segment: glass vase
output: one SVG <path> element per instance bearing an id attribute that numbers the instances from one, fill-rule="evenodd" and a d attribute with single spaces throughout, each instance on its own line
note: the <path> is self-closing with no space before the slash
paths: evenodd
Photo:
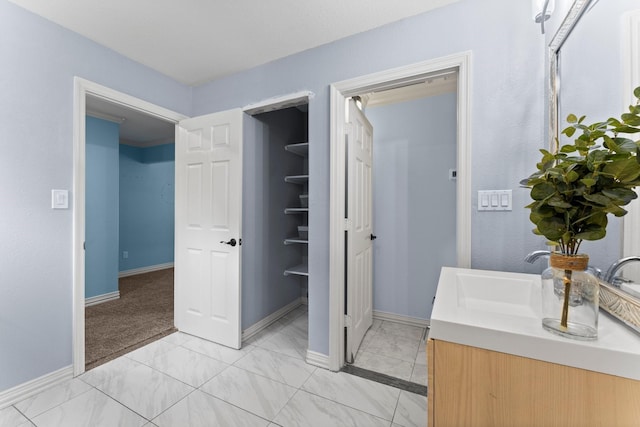
<path id="1" fill-rule="evenodd" d="M 543 272 L 541 277 L 542 291 L 542 325 L 545 330 L 564 337 L 581 340 L 597 340 L 599 301 L 599 280 L 587 270 L 589 259 L 587 255 L 566 255 L 558 253 L 552 253 L 550 257 L 550 267 Z"/>

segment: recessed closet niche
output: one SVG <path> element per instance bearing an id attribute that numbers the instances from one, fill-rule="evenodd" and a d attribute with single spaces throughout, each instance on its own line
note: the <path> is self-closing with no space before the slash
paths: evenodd
<path id="1" fill-rule="evenodd" d="M 243 206 L 242 277 L 243 287 L 242 326 L 244 330 L 296 301 L 305 301 L 307 296 L 308 218 L 308 184 L 309 180 L 308 141 L 308 103 L 252 115 L 251 120 L 245 120 L 243 158 Z"/>

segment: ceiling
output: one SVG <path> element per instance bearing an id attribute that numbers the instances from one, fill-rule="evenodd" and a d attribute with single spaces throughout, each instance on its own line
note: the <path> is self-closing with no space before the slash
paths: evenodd
<path id="1" fill-rule="evenodd" d="M 320 1 L 302 0 L 134 0 L 9 0 L 16 4 L 187 85 L 196 85 L 260 65 L 311 48 L 453 3 L 459 0 L 324 0 Z M 87 96 L 87 114 L 120 123 L 120 143 L 144 147 L 173 142 L 174 124 L 99 98 Z M 368 95 L 371 106 L 435 94 L 444 88 L 441 80 L 439 84 L 425 83 L 422 87 L 426 93 L 417 86 Z M 407 95 L 406 90 L 410 90 L 414 95 Z"/>
<path id="2" fill-rule="evenodd" d="M 147 147 L 174 142 L 175 136 L 175 123 L 168 122 L 143 112 L 93 96 L 88 95 L 86 99 L 86 113 L 90 116 L 115 122 L 119 124 L 119 135 L 120 143 L 140 147 Z"/>
<path id="3" fill-rule="evenodd" d="M 440 7 L 459 0 L 452 0 L 205 0 L 9 0 L 16 4 L 187 85 L 196 85 L 260 65 L 274 60 Z"/>

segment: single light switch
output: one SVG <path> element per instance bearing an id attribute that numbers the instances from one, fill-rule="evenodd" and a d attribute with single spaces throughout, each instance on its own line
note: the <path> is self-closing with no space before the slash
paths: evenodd
<path id="1" fill-rule="evenodd" d="M 496 194 L 492 194 L 491 197 L 491 206 L 493 207 L 497 207 L 499 204 L 498 200 L 498 195 Z"/>
<path id="2" fill-rule="evenodd" d="M 501 207 L 509 207 L 509 195 L 507 194 L 501 194 L 501 198 L 500 203 Z"/>
<path id="3" fill-rule="evenodd" d="M 68 209 L 69 205 L 69 201 L 68 190 L 52 189 L 52 209 Z"/>
<path id="4" fill-rule="evenodd" d="M 489 196 L 486 194 L 482 194 L 480 200 L 481 198 L 481 206 L 484 207 L 488 207 L 489 205 Z"/>

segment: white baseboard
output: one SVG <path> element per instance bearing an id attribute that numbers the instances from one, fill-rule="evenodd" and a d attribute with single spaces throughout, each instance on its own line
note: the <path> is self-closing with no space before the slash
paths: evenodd
<path id="1" fill-rule="evenodd" d="M 24 383 L 7 390 L 0 392 L 0 409 L 2 409 L 41 392 L 46 389 L 73 378 L 73 366 L 69 366 Z"/>
<path id="2" fill-rule="evenodd" d="M 430 323 L 428 319 L 424 319 L 401 315 L 379 311 L 373 310 L 373 318 L 379 320 L 388 321 L 421 327 L 429 327 Z"/>
<path id="3" fill-rule="evenodd" d="M 329 356 L 321 353 L 315 352 L 307 349 L 306 358 L 306 363 L 315 366 L 329 370 Z"/>
<path id="4" fill-rule="evenodd" d="M 175 267 L 173 262 L 168 262 L 170 263 L 166 263 L 133 269 L 123 271 L 119 272 L 118 277 L 120 278 L 125 277 L 157 271 Z"/>
<path id="5" fill-rule="evenodd" d="M 288 313 L 292 311 L 301 305 L 301 299 L 299 298 L 290 303 L 273 313 L 252 325 L 246 329 L 242 333 L 242 342 L 250 338 L 258 333 Z"/>
<path id="6" fill-rule="evenodd" d="M 85 306 L 90 306 L 95 305 L 109 301 L 119 299 L 120 297 L 120 292 L 118 291 L 108 293 L 99 295 L 91 297 L 85 299 Z"/>

